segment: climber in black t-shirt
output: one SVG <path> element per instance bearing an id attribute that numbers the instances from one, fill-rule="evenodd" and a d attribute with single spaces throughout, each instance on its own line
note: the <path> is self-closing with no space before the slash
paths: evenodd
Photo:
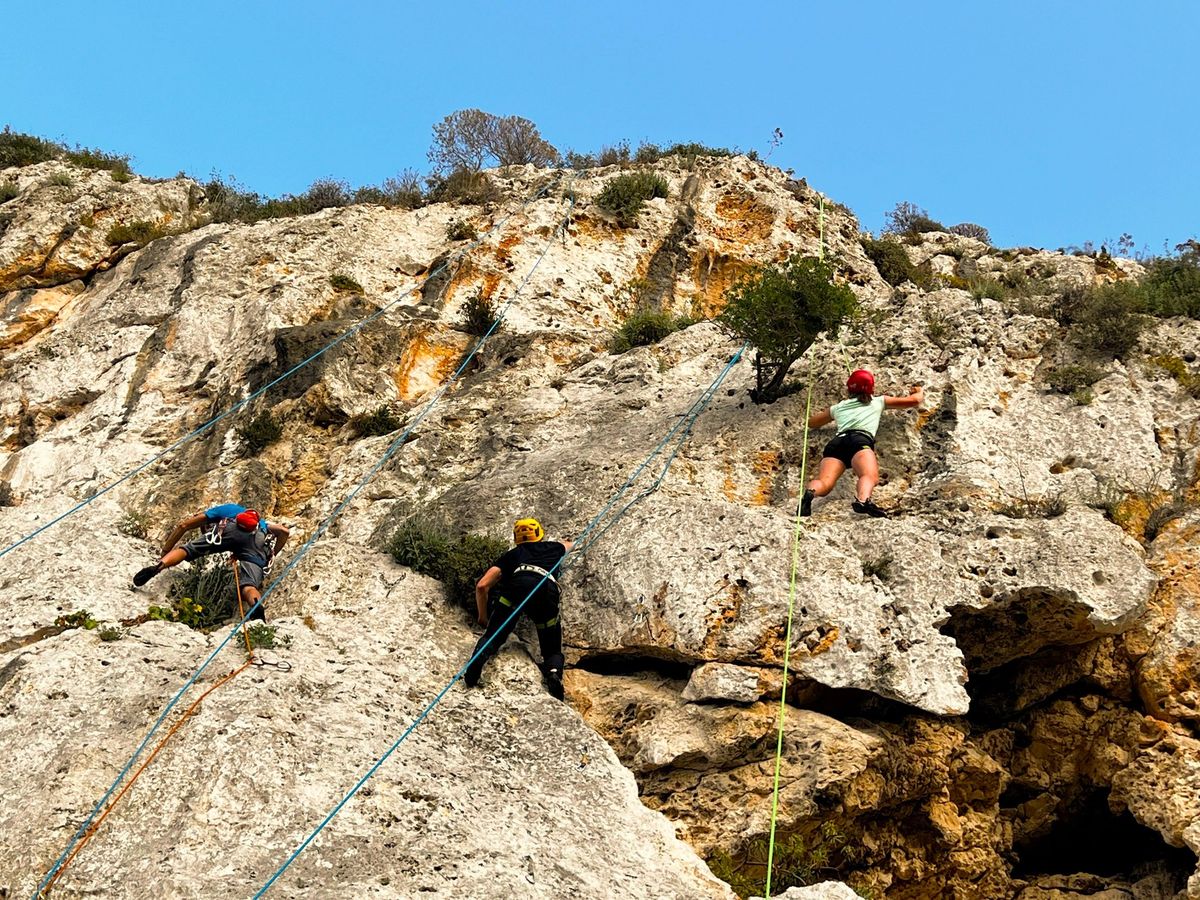
<path id="1" fill-rule="evenodd" d="M 518 606 L 535 624 L 542 656 L 542 669 L 549 693 L 561 700 L 564 696 L 562 677 L 564 663 L 559 607 L 560 594 L 555 578 L 557 565 L 573 545 L 570 541 L 544 541 L 544 528 L 534 519 L 520 519 L 514 525 L 514 548 L 500 556 L 476 583 L 476 598 L 479 624 L 485 627 L 485 632 L 476 645 L 473 661 L 465 672 L 464 679 L 471 688 L 478 685 L 484 665 L 500 648 L 514 629 L 518 617 L 512 613 Z M 489 604 L 489 596 L 498 587 L 496 600 Z"/>

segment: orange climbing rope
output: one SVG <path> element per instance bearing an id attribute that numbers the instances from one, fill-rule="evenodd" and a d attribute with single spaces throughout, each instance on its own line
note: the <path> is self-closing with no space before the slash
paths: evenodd
<path id="1" fill-rule="evenodd" d="M 255 663 L 249 636 L 244 624 L 242 630 L 248 659 L 243 664 L 220 679 L 206 690 L 184 712 L 92 824 L 87 829 L 81 838 L 39 893 L 40 898 L 48 896 L 51 889 L 96 832 L 104 821 L 162 749 L 208 696 Z M 244 621 L 245 615 L 237 561 L 231 558 L 235 588 L 238 600 L 239 616 Z"/>
<path id="2" fill-rule="evenodd" d="M 134 773 L 105 809 L 89 827 L 76 845 L 42 890 L 40 896 L 47 896 L 55 883 L 95 833 L 106 818 L 170 739 L 208 696 L 251 665 L 252 661 L 248 660 L 226 675 L 206 690 L 182 715 Z"/>
<path id="3" fill-rule="evenodd" d="M 248 632 L 240 582 L 238 563 L 237 559 L 231 555 L 231 562 L 234 579 L 234 583 L 238 604 L 239 619 L 242 623 L 242 631 L 249 663 L 254 663 L 254 657 Z"/>

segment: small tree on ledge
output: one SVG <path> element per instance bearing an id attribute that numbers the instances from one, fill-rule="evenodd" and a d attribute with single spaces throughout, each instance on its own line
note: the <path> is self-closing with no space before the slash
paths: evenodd
<path id="1" fill-rule="evenodd" d="M 760 355 L 778 365 L 771 378 L 753 398 L 758 402 L 770 402 L 782 395 L 782 389 L 788 370 L 822 332 L 834 331 L 858 310 L 857 298 L 847 285 L 835 283 L 833 268 L 817 258 L 794 255 L 781 265 L 766 264 L 754 268 L 725 292 L 726 306 L 716 321 L 725 332 L 749 342 L 758 349 Z"/>

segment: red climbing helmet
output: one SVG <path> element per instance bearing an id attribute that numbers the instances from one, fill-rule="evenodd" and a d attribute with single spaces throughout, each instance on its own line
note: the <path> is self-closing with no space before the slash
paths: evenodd
<path id="1" fill-rule="evenodd" d="M 235 521 L 240 528 L 246 531 L 252 531 L 258 527 L 260 522 L 260 517 L 258 512 L 251 509 L 247 509 L 240 513 L 235 517 Z"/>
<path id="2" fill-rule="evenodd" d="M 855 395 L 872 395 L 874 391 L 875 381 L 871 372 L 864 369 L 854 370 L 847 380 L 847 389 L 850 394 Z"/>

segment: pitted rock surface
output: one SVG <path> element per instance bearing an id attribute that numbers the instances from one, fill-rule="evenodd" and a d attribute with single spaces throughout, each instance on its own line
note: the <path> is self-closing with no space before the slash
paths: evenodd
<path id="1" fill-rule="evenodd" d="M 617 167 L 568 176 L 520 166 L 494 175 L 506 197 L 486 207 L 435 205 L 413 211 L 357 206 L 248 225 L 206 224 L 203 190 L 185 178 L 156 183 L 49 163 L 0 173 L 19 187 L 0 228 L 0 524 L 8 544 L 67 512 L 365 320 L 361 330 L 76 514 L 0 558 L 0 746 L 12 761 L 0 797 L 0 886 L 28 893 L 178 686 L 221 638 L 145 621 L 112 643 L 54 621 L 83 609 L 110 627 L 163 602 L 172 574 L 134 592 L 128 583 L 177 519 L 219 501 L 240 499 L 293 528 L 267 609 L 286 638 L 292 673 L 253 669 L 208 698 L 72 868 L 62 887 L 106 896 L 242 896 L 269 872 L 465 662 L 475 634 L 431 583 L 378 552 L 398 520 L 424 509 L 461 529 L 506 536 L 511 519 L 535 513 L 554 537 L 577 537 L 735 354 L 738 344 L 705 321 L 620 356 L 607 351 L 612 331 L 640 305 L 703 317 L 720 311 L 722 292 L 754 264 L 820 249 L 822 198 L 805 184 L 744 157 L 658 164 L 672 195 L 647 203 L 636 228 L 619 228 L 593 202 Z M 1030 891 L 1092 890 L 1070 880 L 1013 880 L 1012 860 L 1094 789 L 1170 844 L 1197 851 L 1193 753 L 1196 517 L 1186 511 L 1151 534 L 1151 506 L 1168 496 L 1196 503 L 1200 403 L 1154 357 L 1171 354 L 1195 373 L 1200 323 L 1156 320 L 1127 361 L 1105 361 L 1088 405 L 1046 388 L 1045 373 L 1069 360 L 1064 329 L 1030 303 L 977 299 L 956 285 L 966 272 L 1037 280 L 1045 291 L 1139 275 L 1142 267 L 930 233 L 905 248 L 944 280 L 936 290 L 887 286 L 861 249 L 858 223 L 842 206 L 824 201 L 825 247 L 864 304 L 864 319 L 810 349 L 816 407 L 840 399 L 846 364 L 867 366 L 892 395 L 923 383 L 928 401 L 919 412 L 888 412 L 879 433 L 881 522 L 852 515 L 849 476 L 800 528 L 791 648 L 785 648 L 794 516 L 802 484 L 804 392 L 756 406 L 750 360 L 733 368 L 659 483 L 562 573 L 570 709 L 544 695 L 525 640 L 504 649 L 474 693 L 456 688 L 296 865 L 280 889 L 288 896 L 731 896 L 699 861 L 719 848 L 737 852 L 766 829 L 784 649 L 789 656 L 782 824 L 799 835 L 830 822 L 862 852 L 838 871 L 879 896 L 1042 896 Z M 545 257 L 477 359 L 293 569 L 282 571 L 398 436 L 360 437 L 350 419 L 386 404 L 405 426 L 415 422 L 473 344 L 459 317 L 470 296 L 509 300 L 544 250 Z M 283 424 L 282 439 L 248 457 L 237 428 L 268 409 Z M 142 221 L 167 234 L 143 247 L 108 243 L 110 227 Z M 485 237 L 477 247 L 448 241 L 448 224 L 468 219 Z M 148 540 L 127 536 L 118 525 L 131 510 L 149 514 Z M 829 433 L 811 433 L 806 462 L 810 472 Z M 363 293 L 335 288 L 332 275 L 348 275 Z M 207 680 L 237 661 L 227 648 Z"/>

